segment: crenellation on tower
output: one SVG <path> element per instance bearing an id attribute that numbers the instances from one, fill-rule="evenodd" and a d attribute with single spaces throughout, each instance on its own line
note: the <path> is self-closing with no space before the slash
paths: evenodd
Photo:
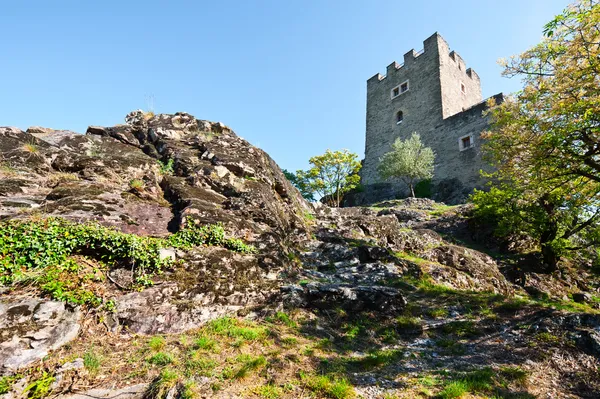
<path id="1" fill-rule="evenodd" d="M 403 57 L 404 61 L 404 65 L 408 66 L 412 64 L 415 60 L 417 57 L 417 52 L 413 49 L 412 48 L 409 52 L 405 53 Z"/>
<path id="2" fill-rule="evenodd" d="M 386 67 L 386 75 L 389 76 L 395 73 L 396 71 L 404 66 L 403 64 L 400 64 L 395 61 L 394 61 Z"/>
<path id="3" fill-rule="evenodd" d="M 370 85 L 375 83 L 379 83 L 381 80 L 385 79 L 386 76 L 381 74 L 382 73 L 378 73 L 376 74 L 367 80 L 367 84 Z"/>
<path id="4" fill-rule="evenodd" d="M 468 68 L 466 71 L 467 77 L 468 75 L 471 79 L 475 79 L 479 81 L 480 81 L 479 75 L 471 68 Z"/>
<path id="5" fill-rule="evenodd" d="M 406 139 L 414 132 L 419 133 L 423 142 L 437 153 L 434 183 L 438 183 L 442 180 L 454 180 L 467 191 L 484 185 L 478 171 L 489 167 L 481 160 L 479 134 L 487 125 L 487 119 L 481 116 L 480 108 L 482 103 L 480 78 L 473 69 L 467 68 L 464 60 L 455 50 L 451 51 L 447 42 L 436 32 L 423 42 L 423 50 L 418 52 L 412 49 L 404 54 L 404 64 L 393 62 L 386 67 L 386 75 L 376 74 L 367 81 L 367 99 L 365 158 L 361 176 L 362 184 L 366 187 L 389 187 L 377 200 L 405 194 L 403 185 L 398 182 L 383 182 L 378 175 L 377 166 L 381 157 L 391 149 L 391 145 L 396 138 Z"/>

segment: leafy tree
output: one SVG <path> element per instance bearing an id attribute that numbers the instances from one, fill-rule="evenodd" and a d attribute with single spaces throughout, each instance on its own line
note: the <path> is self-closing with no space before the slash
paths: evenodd
<path id="1" fill-rule="evenodd" d="M 308 193 L 326 200 L 332 206 L 339 207 L 344 194 L 350 190 L 358 186 L 360 179 L 358 173 L 361 167 L 357 154 L 349 152 L 348 150 L 335 151 L 327 150 L 324 154 L 310 158 L 309 162 L 312 166 L 309 170 L 305 171 L 300 170 L 296 172 L 296 176 L 299 180 L 299 186 L 304 187 Z"/>
<path id="2" fill-rule="evenodd" d="M 301 194 L 306 200 L 311 201 L 315 201 L 314 195 L 307 185 L 305 180 L 300 178 L 297 174 L 290 172 L 284 168 L 282 171 L 288 180 L 299 190 Z"/>
<path id="3" fill-rule="evenodd" d="M 414 132 L 411 137 L 404 141 L 398 138 L 392 145 L 392 151 L 387 153 L 381 158 L 378 168 L 379 175 L 384 179 L 395 178 L 399 178 L 409 187 L 412 197 L 415 197 L 414 186 L 418 180 L 433 178 L 434 161 L 435 155 L 432 149 L 423 145 L 418 134 Z"/>
<path id="4" fill-rule="evenodd" d="M 595 0 L 582 0 L 569 7 L 545 26 L 545 39 L 537 45 L 504 63 L 504 75 L 522 77 L 524 89 L 489 111 L 492 123 L 491 129 L 482 136 L 487 140 L 483 147 L 484 155 L 498 170 L 493 176 L 497 186 L 488 193 L 477 192 L 473 197 L 478 215 L 495 218 L 501 232 L 505 234 L 526 234 L 538 241 L 546 271 L 554 270 L 560 257 L 570 250 L 579 250 L 600 244 L 600 7 Z"/>

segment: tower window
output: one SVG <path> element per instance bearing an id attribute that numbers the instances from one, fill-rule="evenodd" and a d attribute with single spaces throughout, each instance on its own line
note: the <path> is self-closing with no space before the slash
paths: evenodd
<path id="1" fill-rule="evenodd" d="M 459 138 L 459 147 L 460 151 L 462 151 L 473 147 L 474 145 L 472 135 L 468 135 Z"/>
<path id="2" fill-rule="evenodd" d="M 461 82 L 460 84 L 461 92 L 464 94 L 466 94 L 466 88 L 464 84 L 464 83 Z"/>
<path id="3" fill-rule="evenodd" d="M 408 80 L 395 87 L 391 90 L 391 98 L 393 99 L 406 92 L 409 91 L 409 82 Z"/>
<path id="4" fill-rule="evenodd" d="M 403 113 L 402 111 L 398 111 L 396 114 L 396 124 L 400 124 L 403 120 Z"/>

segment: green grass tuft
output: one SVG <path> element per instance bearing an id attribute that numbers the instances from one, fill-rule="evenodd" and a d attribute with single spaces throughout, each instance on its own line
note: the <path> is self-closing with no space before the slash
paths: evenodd
<path id="1" fill-rule="evenodd" d="M 158 366 L 165 366 L 174 363 L 174 358 L 171 354 L 163 352 L 158 352 L 147 359 L 148 363 Z"/>
<path id="2" fill-rule="evenodd" d="M 305 385 L 305 387 L 317 394 L 322 395 L 327 398 L 336 399 L 346 399 L 355 397 L 354 389 L 346 379 L 339 379 L 328 376 L 317 376 L 300 373 L 301 382 Z"/>
<path id="3" fill-rule="evenodd" d="M 100 357 L 91 350 L 90 350 L 86 352 L 85 351 L 83 358 L 84 363 L 84 367 L 91 373 L 97 373 L 100 367 L 101 361 Z"/>
<path id="4" fill-rule="evenodd" d="M 165 339 L 161 336 L 153 336 L 148 342 L 148 347 L 154 351 L 161 351 L 164 347 L 166 343 L 165 344 Z"/>

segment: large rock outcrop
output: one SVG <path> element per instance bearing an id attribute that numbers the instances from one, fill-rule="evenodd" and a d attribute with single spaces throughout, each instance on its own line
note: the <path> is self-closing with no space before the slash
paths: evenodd
<path id="1" fill-rule="evenodd" d="M 2 162 L 0 185 L 0 219 L 9 219 L 55 216 L 76 222 L 93 220 L 126 233 L 159 237 L 178 231 L 185 219 L 197 220 L 200 224 L 222 224 L 228 236 L 238 238 L 258 249 L 256 254 L 243 255 L 219 248 L 198 248 L 167 255 L 178 259 L 186 265 L 157 278 L 155 287 L 142 292 L 120 293 L 112 283 L 116 312 L 112 317 L 114 324 L 127 326 L 128 331 L 148 333 L 183 331 L 218 316 L 248 306 L 263 303 L 279 288 L 274 282 L 286 264 L 290 237 L 303 237 L 307 231 L 304 216 L 311 208 L 290 184 L 274 161 L 263 151 L 239 137 L 223 124 L 199 120 L 186 113 L 153 116 L 137 111 L 127 115 L 126 124 L 112 127 L 91 126 L 85 135 L 36 127 L 25 132 L 15 128 L 0 128 L 0 158 Z M 111 270 L 109 279 L 120 287 L 128 285 L 118 283 L 128 279 L 127 270 Z"/>

